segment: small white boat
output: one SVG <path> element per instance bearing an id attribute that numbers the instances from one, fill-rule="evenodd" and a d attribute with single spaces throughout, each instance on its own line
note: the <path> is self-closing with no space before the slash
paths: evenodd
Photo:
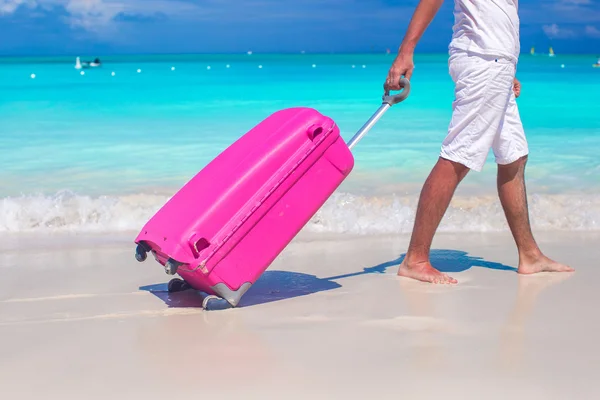
<path id="1" fill-rule="evenodd" d="M 90 68 L 99 67 L 102 65 L 100 59 L 98 58 L 92 61 L 84 61 L 82 62 L 79 56 L 76 58 L 75 69 L 85 69 Z"/>

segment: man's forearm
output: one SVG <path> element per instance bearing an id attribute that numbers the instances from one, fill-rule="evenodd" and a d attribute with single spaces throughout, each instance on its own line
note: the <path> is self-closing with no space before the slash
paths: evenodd
<path id="1" fill-rule="evenodd" d="M 418 42 L 426 29 L 432 21 L 442 4 L 444 0 L 421 0 L 414 12 L 406 33 L 399 50 L 399 53 L 407 54 L 411 54 L 413 53 Z"/>

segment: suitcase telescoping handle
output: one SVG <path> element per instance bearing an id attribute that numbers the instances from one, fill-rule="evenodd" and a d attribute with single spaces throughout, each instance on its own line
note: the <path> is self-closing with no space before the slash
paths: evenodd
<path id="1" fill-rule="evenodd" d="M 385 91 L 382 104 L 379 108 L 373 115 L 361 128 L 350 140 L 346 145 L 351 149 L 361 140 L 390 107 L 401 102 L 407 98 L 410 92 L 410 83 L 408 79 L 402 78 L 400 81 L 400 85 L 403 89 L 401 92 L 395 95 L 390 95 L 388 90 Z"/>

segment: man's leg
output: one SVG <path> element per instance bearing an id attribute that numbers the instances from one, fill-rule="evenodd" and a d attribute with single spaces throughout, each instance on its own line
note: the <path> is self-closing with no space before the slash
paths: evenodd
<path id="1" fill-rule="evenodd" d="M 494 83 L 505 68 L 494 62 L 477 56 L 471 56 L 464 52 L 454 52 L 449 59 L 449 72 L 455 84 L 455 99 L 453 103 L 453 111 L 447 135 L 442 144 L 440 158 L 424 184 L 420 197 L 410 244 L 405 258 L 398 270 L 398 275 L 432 283 L 456 283 L 457 281 L 435 269 L 430 263 L 429 254 L 434 235 L 458 185 L 470 170 L 481 171 L 495 135 L 499 128 L 503 116 L 495 110 L 506 103 L 506 89 Z"/>
<path id="2" fill-rule="evenodd" d="M 515 94 L 511 93 L 500 133 L 495 139 L 492 147 L 498 164 L 497 188 L 500 199 L 509 226 L 512 233 L 518 249 L 519 259 L 518 273 L 529 274 L 546 271 L 551 272 L 563 272 L 574 271 L 570 267 L 556 262 L 544 256 L 534 239 L 530 224 L 524 173 L 527 160 L 528 146 L 516 100 Z"/>
<path id="3" fill-rule="evenodd" d="M 467 174 L 469 169 L 461 164 L 441 158 L 437 162 L 426 181 L 421 192 L 415 219 L 413 231 L 408 251 L 404 260 L 399 268 L 398 275 L 432 283 L 456 283 L 457 281 L 432 267 L 429 260 L 429 254 L 434 235 L 459 183 Z"/>
<path id="4" fill-rule="evenodd" d="M 540 272 L 569 272 L 574 270 L 570 267 L 556 262 L 543 255 L 534 238 L 531 229 L 528 208 L 524 175 L 525 166 L 527 161 L 527 155 L 508 165 L 498 165 L 497 185 L 499 197 L 511 231 L 517 246 L 519 255 L 519 261 L 518 272 L 522 274 L 530 274 Z"/>

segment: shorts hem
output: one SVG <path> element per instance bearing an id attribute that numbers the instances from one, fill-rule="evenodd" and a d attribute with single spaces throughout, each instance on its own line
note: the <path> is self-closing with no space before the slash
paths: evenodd
<path id="1" fill-rule="evenodd" d="M 527 151 L 523 151 L 518 153 L 512 157 L 508 158 L 496 158 L 495 160 L 496 164 L 501 165 L 506 165 L 511 164 L 515 162 L 521 158 L 528 155 L 530 153 Z"/>
<path id="2" fill-rule="evenodd" d="M 450 156 L 444 152 L 443 151 L 440 153 L 440 157 L 449 161 L 455 162 L 460 164 L 472 170 L 477 172 L 481 172 L 483 169 L 483 165 L 476 165 L 473 163 L 460 158 L 461 157 L 454 157 Z"/>

